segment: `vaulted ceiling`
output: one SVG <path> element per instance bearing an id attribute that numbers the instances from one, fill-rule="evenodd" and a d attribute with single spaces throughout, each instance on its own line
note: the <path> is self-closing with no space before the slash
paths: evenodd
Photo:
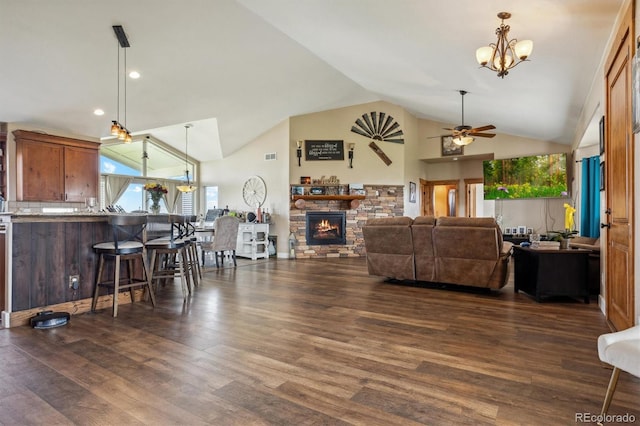
<path id="1" fill-rule="evenodd" d="M 499 132 L 570 144 L 575 137 L 577 121 L 592 85 L 609 36 L 622 0 L 448 0 L 137 0 L 85 1 L 0 0 L 0 121 L 24 123 L 97 138 L 108 136 L 110 120 L 117 118 L 118 45 L 111 25 L 123 25 L 132 46 L 127 49 L 127 69 L 137 69 L 143 76 L 137 80 L 127 80 L 127 127 L 139 135 L 149 134 L 181 150 L 184 146 L 184 123 L 196 123 L 189 136 L 189 154 L 203 161 L 227 156 L 287 117 L 382 99 L 401 106 L 419 117 L 455 125 L 460 124 L 460 88 L 470 92 L 465 99 L 465 123 L 473 125 L 494 124 Z M 510 38 L 534 40 L 534 49 L 529 62 L 518 65 L 503 79 L 476 64 L 475 49 L 494 41 L 500 11 L 512 12 Z M 106 111 L 101 118 L 92 113 L 97 107 Z"/>

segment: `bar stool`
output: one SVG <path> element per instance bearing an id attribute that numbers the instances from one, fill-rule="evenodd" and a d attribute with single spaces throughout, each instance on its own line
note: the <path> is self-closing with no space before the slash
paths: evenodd
<path id="1" fill-rule="evenodd" d="M 192 286 L 191 281 L 187 272 L 187 260 L 186 241 L 181 236 L 181 228 L 183 221 L 183 217 L 178 215 L 168 215 L 163 218 L 170 223 L 170 236 L 157 238 L 146 242 L 145 246 L 150 253 L 151 265 L 150 267 L 151 273 L 150 283 L 156 287 L 158 282 L 175 278 L 176 274 L 180 277 L 181 286 L 184 300 L 186 301 L 187 297 L 192 291 Z"/>
<path id="2" fill-rule="evenodd" d="M 129 289 L 132 304 L 134 300 L 133 287 L 140 287 L 147 290 L 152 304 L 155 308 L 155 298 L 150 279 L 150 270 L 148 266 L 145 248 L 143 241 L 143 236 L 147 221 L 147 215 L 110 215 L 108 221 L 112 229 L 113 241 L 94 244 L 93 248 L 99 255 L 99 263 L 91 309 L 95 311 L 99 295 L 100 287 L 113 288 L 113 298 L 112 313 L 113 317 L 117 317 L 118 307 L 118 297 L 120 290 Z M 106 260 L 114 260 L 114 273 L 111 279 L 104 279 L 103 274 Z M 134 261 L 137 257 L 141 260 L 143 269 L 143 278 L 135 278 Z M 126 265 L 127 271 L 126 277 L 121 277 L 121 263 L 123 259 L 127 261 Z"/>
<path id="3" fill-rule="evenodd" d="M 195 233 L 196 229 L 194 224 L 197 219 L 196 215 L 186 215 L 184 219 L 182 230 L 182 238 L 187 242 L 188 266 L 189 270 L 194 283 L 197 287 L 199 280 L 202 280 L 202 272 L 200 266 L 198 252 L 198 238 Z"/>

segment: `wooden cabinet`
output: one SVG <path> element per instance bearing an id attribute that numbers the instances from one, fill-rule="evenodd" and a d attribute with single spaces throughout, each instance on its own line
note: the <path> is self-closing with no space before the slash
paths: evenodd
<path id="1" fill-rule="evenodd" d="M 64 181 L 66 198 L 65 201 L 76 202 L 84 202 L 87 197 L 98 197 L 99 156 L 99 152 L 95 149 L 75 147 L 65 147 L 64 164 Z"/>
<path id="2" fill-rule="evenodd" d="M 16 201 L 57 201 L 82 202 L 88 197 L 98 197 L 99 173 L 99 147 L 98 143 L 31 132 L 21 130 L 13 131 L 16 142 Z"/>

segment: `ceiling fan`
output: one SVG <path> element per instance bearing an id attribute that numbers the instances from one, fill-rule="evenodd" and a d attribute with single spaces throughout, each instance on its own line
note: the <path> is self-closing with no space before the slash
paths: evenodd
<path id="1" fill-rule="evenodd" d="M 464 124 L 464 96 L 468 91 L 460 90 L 459 92 L 462 97 L 462 124 L 453 128 L 443 128 L 452 132 L 450 135 L 444 135 L 452 137 L 453 142 L 459 145 L 467 145 L 474 141 L 474 137 L 479 137 L 492 138 L 496 135 L 492 133 L 484 133 L 485 131 L 495 129 L 495 125 L 489 125 L 473 128 L 470 126 Z"/>

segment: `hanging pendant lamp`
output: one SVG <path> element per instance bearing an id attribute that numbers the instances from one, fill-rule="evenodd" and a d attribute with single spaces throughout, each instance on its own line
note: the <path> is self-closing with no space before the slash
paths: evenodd
<path id="1" fill-rule="evenodd" d="M 185 127 L 185 170 L 186 182 L 182 185 L 177 186 L 178 191 L 183 193 L 187 193 L 195 191 L 196 187 L 191 183 L 189 177 L 188 154 L 188 129 L 192 127 L 192 124 L 187 124 L 183 127 Z"/>
<path id="2" fill-rule="evenodd" d="M 126 74 L 126 49 L 131 46 L 122 26 L 120 25 L 114 25 L 113 28 L 115 34 L 118 41 L 117 64 L 117 119 L 112 121 L 110 129 L 110 134 L 117 137 L 117 138 L 125 143 L 132 143 L 132 138 L 130 132 L 126 126 L 126 106 L 127 100 L 126 96 L 127 92 L 126 85 L 126 75 L 124 78 L 124 126 L 120 121 L 120 73 L 121 69 L 120 64 L 120 50 L 124 48 L 124 65 L 123 74 Z"/>

